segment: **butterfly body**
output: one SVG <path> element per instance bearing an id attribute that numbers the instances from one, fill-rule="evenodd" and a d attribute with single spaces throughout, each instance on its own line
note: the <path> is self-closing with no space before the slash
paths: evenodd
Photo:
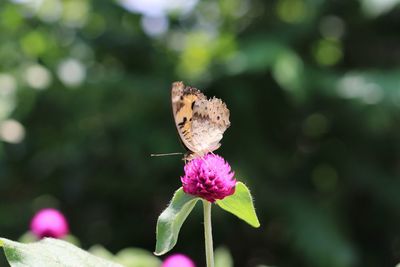
<path id="1" fill-rule="evenodd" d="M 214 151 L 220 147 L 220 142 L 226 129 L 230 126 L 229 115 L 229 110 L 224 102 L 217 98 L 208 99 L 205 95 L 195 88 L 185 86 L 182 82 L 173 82 L 171 93 L 172 107 L 175 123 L 182 142 L 189 152 L 190 155 L 185 158 L 190 159 L 196 157 L 201 156 Z"/>

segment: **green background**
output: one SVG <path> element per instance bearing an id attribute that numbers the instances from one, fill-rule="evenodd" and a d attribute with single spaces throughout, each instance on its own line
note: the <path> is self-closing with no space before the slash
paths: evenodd
<path id="1" fill-rule="evenodd" d="M 113 252 L 132 246 L 154 250 L 156 219 L 179 186 L 184 167 L 180 156 L 152 158 L 151 153 L 183 152 L 171 115 L 170 84 L 177 79 L 201 89 L 205 94 L 223 99 L 231 111 L 231 126 L 224 135 L 222 146 L 217 152 L 229 161 L 239 180 L 251 188 L 262 227 L 256 230 L 216 207 L 213 220 L 215 245 L 229 247 L 237 266 L 255 266 L 262 264 L 281 267 L 302 266 L 312 267 L 393 266 L 400 261 L 400 34 L 400 8 L 397 0 L 387 1 L 368 0 L 350 1 L 294 0 L 263 1 L 259 0 L 137 1 L 131 11 L 123 8 L 122 2 L 99 0 L 2 0 L 0 4 L 0 161 L 0 235 L 15 240 L 28 230 L 30 218 L 41 207 L 55 206 L 66 214 L 73 234 L 79 238 L 84 249 L 100 243 Z M 199 205 L 183 227 L 175 252 L 186 253 L 202 267 L 204 262 L 201 209 Z"/>

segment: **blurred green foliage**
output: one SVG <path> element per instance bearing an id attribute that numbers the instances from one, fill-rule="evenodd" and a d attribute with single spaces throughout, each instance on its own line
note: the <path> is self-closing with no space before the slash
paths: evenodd
<path id="1" fill-rule="evenodd" d="M 31 216 L 42 206 L 55 206 L 64 211 L 69 220 L 73 234 L 79 237 L 84 248 L 100 243 L 114 253 L 126 247 L 154 248 L 156 219 L 180 184 L 183 163 L 179 157 L 151 158 L 149 154 L 182 151 L 170 113 L 170 83 L 176 79 L 205 90 L 206 95 L 221 97 L 230 108 L 232 125 L 225 135 L 220 153 L 231 163 L 239 180 L 244 181 L 252 190 L 262 227 L 255 231 L 236 218 L 214 209 L 214 237 L 216 245 L 224 245 L 231 250 L 236 266 L 255 266 L 261 264 L 277 266 L 339 267 L 362 266 L 393 266 L 400 261 L 400 106 L 399 1 L 360 0 L 346 1 L 277 0 L 273 1 L 251 0 L 150 1 L 132 0 L 111 1 L 101 0 L 6 0 L 0 2 L 0 193 L 0 231 L 4 237 L 16 239 L 27 230 Z M 200 264 L 204 263 L 201 216 L 199 211 L 190 217 L 182 230 L 176 251 L 188 254 Z"/>

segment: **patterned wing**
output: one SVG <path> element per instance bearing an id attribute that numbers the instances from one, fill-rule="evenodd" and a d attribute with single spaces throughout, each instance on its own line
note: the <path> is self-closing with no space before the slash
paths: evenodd
<path id="1" fill-rule="evenodd" d="M 176 126 L 180 137 L 183 143 L 187 149 L 195 153 L 199 152 L 198 151 L 198 147 L 193 144 L 193 135 L 192 131 L 193 113 L 193 109 L 196 102 L 207 98 L 198 90 L 194 88 L 187 87 L 181 82 L 175 82 L 172 86 L 171 95 L 173 114 Z"/>
<path id="2" fill-rule="evenodd" d="M 192 129 L 192 145 L 198 149 L 197 154 L 200 156 L 213 151 L 220 147 L 220 142 L 226 129 L 230 126 L 229 118 L 230 114 L 229 110 L 223 101 L 215 97 L 209 100 L 204 99 L 196 101 L 193 108 Z"/>

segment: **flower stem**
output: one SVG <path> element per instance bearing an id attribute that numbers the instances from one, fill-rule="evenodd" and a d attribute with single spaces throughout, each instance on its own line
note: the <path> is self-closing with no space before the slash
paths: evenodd
<path id="1" fill-rule="evenodd" d="M 212 203 L 206 200 L 203 200 L 204 220 L 205 241 L 206 259 L 207 265 L 205 266 L 210 267 L 214 267 L 214 258 L 212 233 L 211 216 L 211 211 Z"/>

